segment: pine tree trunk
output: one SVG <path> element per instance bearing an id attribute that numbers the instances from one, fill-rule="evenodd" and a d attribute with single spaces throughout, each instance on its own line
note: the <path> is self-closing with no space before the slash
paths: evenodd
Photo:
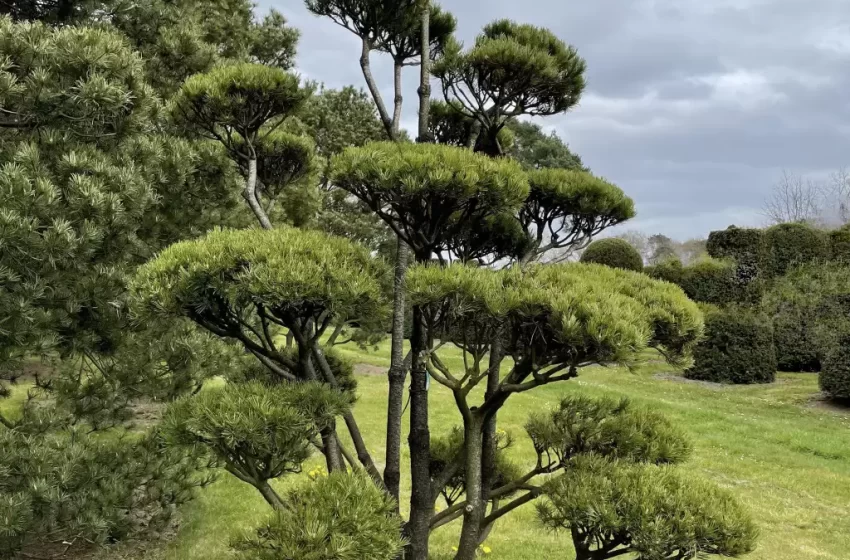
<path id="1" fill-rule="evenodd" d="M 413 365 L 411 371 L 410 406 L 411 410 L 409 442 L 411 457 L 411 485 L 410 516 L 407 526 L 407 535 L 409 542 L 405 556 L 405 560 L 428 560 L 430 524 L 430 520 L 433 514 L 433 503 L 431 497 L 430 458 L 430 439 L 428 401 L 428 375 L 426 367 L 427 335 L 421 307 L 413 307 L 413 332 L 411 342 L 413 357 Z"/>
<path id="2" fill-rule="evenodd" d="M 262 228 L 267 230 L 274 229 L 266 213 L 260 204 L 256 194 L 257 180 L 257 160 L 253 157 L 249 160 L 248 167 L 248 175 L 243 193 L 243 197 L 258 220 Z"/>
<path id="3" fill-rule="evenodd" d="M 455 560 L 475 560 L 480 539 L 481 527 L 485 512 L 485 503 L 482 498 L 483 490 L 482 463 L 482 425 L 480 417 L 474 416 L 465 421 L 464 432 L 465 472 L 465 491 L 467 504 L 464 510 L 463 521 L 460 540 Z"/>
<path id="4" fill-rule="evenodd" d="M 405 290 L 405 279 L 409 253 L 408 247 L 402 239 L 398 238 L 397 258 L 395 267 L 391 357 L 391 365 L 389 371 L 389 387 L 386 434 L 387 439 L 384 478 L 385 484 L 390 494 L 396 501 L 396 507 L 398 508 L 400 488 L 400 462 L 404 389 L 407 373 L 404 356 Z"/>

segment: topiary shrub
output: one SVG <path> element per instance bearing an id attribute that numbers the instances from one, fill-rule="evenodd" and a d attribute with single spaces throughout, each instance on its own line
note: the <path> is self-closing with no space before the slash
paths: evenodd
<path id="1" fill-rule="evenodd" d="M 775 279 L 763 298 L 762 307 L 773 323 L 775 343 L 779 369 L 783 371 L 819 371 L 824 355 L 838 344 L 837 335 L 845 331 L 848 316 L 850 293 L 850 268 L 840 263 L 813 263 L 792 269 L 783 277 Z"/>
<path id="2" fill-rule="evenodd" d="M 249 560 L 390 560 L 398 557 L 404 544 L 401 535 L 401 520 L 395 511 L 395 503 L 364 473 L 336 472 L 291 490 L 282 499 L 282 508 L 253 533 L 242 535 L 231 544 L 240 559 Z"/>
<path id="3" fill-rule="evenodd" d="M 592 242 L 581 255 L 581 262 L 602 264 L 610 267 L 641 272 L 643 269 L 643 261 L 641 256 L 637 250 L 625 240 L 616 238 L 607 238 Z"/>
<path id="4" fill-rule="evenodd" d="M 829 242 L 830 260 L 846 264 L 850 264 L 850 223 L 838 229 L 829 232 Z"/>
<path id="5" fill-rule="evenodd" d="M 787 223 L 774 226 L 764 231 L 759 253 L 759 269 L 766 278 L 775 278 L 783 275 L 794 266 L 814 261 L 825 260 L 829 258 L 829 248 L 826 234 L 808 225 L 799 223 Z"/>
<path id="6" fill-rule="evenodd" d="M 739 228 L 733 225 L 724 230 L 714 231 L 709 234 L 706 246 L 706 250 L 711 257 L 719 259 L 733 259 L 740 263 L 755 263 L 758 259 L 761 241 L 764 232 L 760 229 L 748 228 Z"/>
<path id="7" fill-rule="evenodd" d="M 850 403 L 850 337 L 844 336 L 836 347 L 826 354 L 819 377 L 819 386 L 829 399 L 846 403 Z"/>
<path id="8" fill-rule="evenodd" d="M 758 300 L 760 296 L 759 283 L 749 281 L 741 278 L 737 264 L 733 261 L 704 258 L 685 268 L 680 261 L 672 259 L 646 269 L 645 272 L 652 277 L 677 284 L 682 288 L 689 298 L 697 302 L 718 305 L 734 303 L 751 303 Z"/>
<path id="9" fill-rule="evenodd" d="M 694 365 L 685 372 L 685 377 L 690 379 L 724 383 L 745 384 L 774 382 L 777 365 L 773 339 L 773 328 L 767 317 L 741 308 L 729 307 L 724 309 L 706 309 L 705 318 L 705 336 L 694 351 Z"/>

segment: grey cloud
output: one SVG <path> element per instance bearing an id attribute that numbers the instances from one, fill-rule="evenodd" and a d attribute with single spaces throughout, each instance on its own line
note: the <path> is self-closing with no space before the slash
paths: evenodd
<path id="1" fill-rule="evenodd" d="M 591 2 L 565 2 L 558 0 L 445 0 L 441 3 L 458 17 L 460 38 L 469 42 L 486 22 L 503 17 L 548 27 L 579 50 L 588 62 L 588 89 L 580 105 L 570 113 L 539 122 L 557 130 L 594 171 L 616 182 L 636 200 L 639 216 L 629 227 L 681 237 L 701 236 L 732 223 L 758 224 L 760 204 L 783 168 L 802 173 L 823 175 L 850 162 L 850 74 L 850 11 L 845 0 L 598 0 Z M 261 8 L 276 7 L 302 32 L 298 63 L 303 74 L 333 87 L 364 84 L 357 63 L 360 48 L 355 38 L 332 23 L 308 14 L 301 0 L 261 0 Z M 405 83 L 408 103 L 404 122 L 414 122 L 416 72 L 408 72 Z M 374 66 L 386 98 L 391 98 L 389 62 L 376 56 Z"/>

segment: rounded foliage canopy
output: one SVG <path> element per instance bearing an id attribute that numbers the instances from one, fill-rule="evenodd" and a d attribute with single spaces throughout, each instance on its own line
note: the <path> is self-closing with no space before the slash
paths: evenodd
<path id="1" fill-rule="evenodd" d="M 826 235 L 821 231 L 807 224 L 795 223 L 787 223 L 774 226 L 764 231 L 760 249 L 759 269 L 768 278 L 774 278 L 783 275 L 794 266 L 812 261 L 825 260 L 829 257 L 829 249 Z"/>
<path id="2" fill-rule="evenodd" d="M 509 20 L 498 20 L 486 26 L 470 50 L 462 53 L 459 45 L 447 48 L 445 56 L 434 65 L 433 72 L 443 83 L 444 92 L 450 95 L 461 87 L 473 92 L 472 99 L 496 101 L 502 114 L 506 117 L 522 115 L 551 115 L 566 111 L 577 103 L 585 86 L 585 63 L 573 47 L 567 45 L 547 29 L 525 24 L 518 24 Z M 467 97 L 454 94 L 454 98 L 463 103 L 472 116 L 490 103 L 484 103 L 481 107 L 468 105 Z"/>
<path id="3" fill-rule="evenodd" d="M 457 147 L 423 144 L 402 144 L 382 142 L 345 150 L 333 159 L 332 182 L 358 197 L 384 220 L 417 252 L 430 253 L 455 250 L 454 243 L 464 229 L 483 222 L 495 214 L 516 211 L 528 194 L 528 180 L 518 163 L 505 159 L 492 159 Z"/>
<path id="4" fill-rule="evenodd" d="M 642 274 L 589 264 L 572 264 L 537 266 L 496 271 L 460 265 L 442 267 L 424 265 L 411 268 L 407 283 L 411 303 L 432 308 L 435 312 L 433 320 L 448 333 L 468 325 L 506 325 L 513 338 L 507 350 L 515 354 L 533 352 L 536 364 L 555 363 L 575 364 L 627 362 L 650 345 L 664 348 L 670 358 L 685 356 L 702 333 L 702 316 L 698 309 L 678 287 L 651 279 Z"/>
<path id="5" fill-rule="evenodd" d="M 642 271 L 643 267 L 643 261 L 641 255 L 633 246 L 623 239 L 613 238 L 608 238 L 592 242 L 582 254 L 581 258 L 581 262 L 590 263 L 594 263 L 627 270 L 638 271 Z"/>
<path id="6" fill-rule="evenodd" d="M 629 400 L 608 398 L 596 399 L 580 395 L 572 395 L 565 398 L 552 411 L 532 415 L 526 424 L 526 429 L 538 453 L 554 457 L 564 466 L 584 455 L 591 455 L 624 461 L 660 464 L 670 464 L 682 462 L 688 458 L 691 452 L 691 445 L 684 432 L 660 414 L 634 405 Z"/>
<path id="7" fill-rule="evenodd" d="M 242 310 L 263 306 L 276 316 L 291 314 L 317 316 L 327 311 L 341 320 L 372 316 L 384 312 L 385 300 L 379 278 L 386 273 L 384 262 L 372 258 L 368 250 L 344 239 L 317 232 L 282 228 L 274 230 L 215 230 L 203 238 L 173 245 L 139 269 L 131 287 L 139 312 L 152 311 L 175 315 L 184 315 L 227 331 Z"/>
<path id="8" fill-rule="evenodd" d="M 582 538 L 575 543 L 579 559 L 614 557 L 623 551 L 629 551 L 641 558 L 693 558 L 708 554 L 736 556 L 750 552 L 755 546 L 757 529 L 751 518 L 730 492 L 711 483 L 682 473 L 673 467 L 611 462 L 595 457 L 582 458 L 577 466 L 549 482 L 545 489 L 546 500 L 538 505 L 538 514 L 544 525 L 553 530 L 572 529 Z M 590 552 L 591 545 L 608 551 L 611 556 Z"/>
<path id="9" fill-rule="evenodd" d="M 309 96 L 310 92 L 300 88 L 298 78 L 279 69 L 258 64 L 241 63 L 218 67 L 208 72 L 191 76 L 182 86 L 173 102 L 173 112 L 178 122 L 207 136 L 224 137 L 226 145 L 236 140 L 230 136 L 235 133 L 251 142 L 263 126 L 273 118 L 290 115 L 297 111 Z"/>

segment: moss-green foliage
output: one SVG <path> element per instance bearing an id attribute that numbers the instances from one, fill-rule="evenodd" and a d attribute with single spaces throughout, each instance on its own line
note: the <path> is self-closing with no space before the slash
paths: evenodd
<path id="1" fill-rule="evenodd" d="M 485 222 L 494 215 L 517 210 L 528 194 L 528 180 L 518 163 L 505 159 L 492 159 L 457 147 L 419 144 L 399 144 L 386 142 L 370 144 L 360 148 L 349 148 L 333 159 L 332 182 L 356 196 L 387 222 L 420 254 L 450 251 L 473 257 L 481 253 L 488 254 L 490 247 L 458 247 L 470 239 L 462 233 L 472 228 L 487 226 Z"/>
<path id="2" fill-rule="evenodd" d="M 763 308 L 774 324 L 777 355 L 780 369 L 784 371 L 816 371 L 820 366 L 820 360 L 837 345 L 837 336 L 843 332 L 847 323 L 848 300 L 850 296 L 850 269 L 841 263 L 810 263 L 793 269 L 784 276 L 775 280 L 763 299 Z"/>
<path id="3" fill-rule="evenodd" d="M 429 116 L 429 132 L 434 140 L 438 144 L 462 147 L 467 147 L 475 131 L 475 120 L 464 112 L 462 106 L 456 101 L 446 102 L 432 99 Z M 498 139 L 500 144 L 506 152 L 514 148 L 514 136 L 511 130 L 506 127 L 499 132 Z M 486 152 L 486 137 L 479 134 L 475 139 L 474 152 Z"/>
<path id="4" fill-rule="evenodd" d="M 783 275 L 794 266 L 814 261 L 826 260 L 829 256 L 829 250 L 828 239 L 825 233 L 809 225 L 797 223 L 787 223 L 773 226 L 765 230 L 762 239 L 759 256 L 759 270 L 767 278 L 775 278 Z"/>
<path id="5" fill-rule="evenodd" d="M 569 470 L 571 463 L 583 456 L 590 455 L 632 462 L 641 462 L 657 464 L 670 464 L 682 462 L 688 458 L 691 452 L 691 445 L 683 431 L 659 414 L 635 405 L 626 399 L 598 398 L 575 395 L 563 398 L 554 410 L 532 415 L 526 424 L 526 429 L 538 453 L 557 458 L 558 462 Z"/>
<path id="6" fill-rule="evenodd" d="M 567 45 L 548 30 L 530 25 L 518 24 L 508 20 L 499 20 L 486 26 L 469 50 L 462 52 L 459 44 L 447 46 L 445 54 L 433 67 L 434 74 L 441 80 L 446 100 L 458 103 L 467 115 L 480 121 L 492 155 L 504 153 L 496 139 L 509 118 L 521 115 L 551 115 L 566 111 L 577 103 L 585 86 L 584 74 L 585 64 L 574 49 Z"/>
<path id="7" fill-rule="evenodd" d="M 650 344 L 667 348 L 671 357 L 687 354 L 702 333 L 702 317 L 695 304 L 676 286 L 653 280 L 642 274 L 596 265 L 574 263 L 572 264 L 537 266 L 500 271 L 456 265 L 447 267 L 417 266 L 410 270 L 407 284 L 412 305 L 449 306 L 447 316 L 455 326 L 463 324 L 516 322 L 517 343 L 525 353 L 533 347 L 539 362 L 607 363 L 628 361 Z"/>
<path id="8" fill-rule="evenodd" d="M 635 214 L 634 203 L 620 188 L 605 180 L 583 171 L 560 169 L 540 169 L 528 171 L 530 191 L 519 213 L 520 224 L 535 237 L 535 247 L 538 253 L 547 249 L 563 249 L 583 245 L 587 240 L 607 228 L 632 218 Z"/>
<path id="9" fill-rule="evenodd" d="M 599 240 L 592 242 L 582 254 L 580 262 L 595 263 L 626 270 L 639 271 L 643 271 L 643 261 L 641 256 L 636 249 L 625 240 L 613 238 Z"/>
<path id="10" fill-rule="evenodd" d="M 819 386 L 829 399 L 845 403 L 850 403 L 850 337 L 845 336 L 840 338 L 837 344 L 827 352 L 819 376 Z"/>
<path id="11" fill-rule="evenodd" d="M 688 266 L 683 266 L 681 262 L 675 259 L 671 259 L 654 266 L 646 267 L 645 272 L 652 277 L 679 285 L 691 299 L 698 302 L 719 305 L 738 303 L 743 304 L 756 302 L 760 295 L 761 284 L 747 280 L 738 274 L 740 266 L 733 261 L 710 258 L 703 258 Z"/>
<path id="12" fill-rule="evenodd" d="M 741 308 L 731 306 L 721 309 L 713 309 L 706 312 L 705 325 L 705 337 L 694 350 L 694 365 L 684 373 L 689 379 L 736 384 L 767 383 L 774 381 L 777 363 L 773 339 L 773 328 L 769 318 L 756 312 Z"/>
<path id="13" fill-rule="evenodd" d="M 630 552 L 640 558 L 653 559 L 694 558 L 709 554 L 736 557 L 754 550 L 758 531 L 749 514 L 735 499 L 731 493 L 703 480 L 683 473 L 672 467 L 641 464 L 625 465 L 591 457 L 580 461 L 576 466 L 546 485 L 546 501 L 539 504 L 538 511 L 543 524 L 553 530 L 573 530 L 577 560 L 606 559 Z"/>
<path id="14" fill-rule="evenodd" d="M 162 431 L 170 445 L 187 446 L 203 446 L 218 458 L 227 470 L 242 480 L 257 485 L 287 473 L 300 472 L 301 464 L 310 456 L 312 442 L 317 440 L 321 430 L 332 426 L 335 417 L 347 410 L 350 401 L 344 395 L 325 386 L 312 383 L 283 384 L 272 387 L 254 382 L 201 391 L 198 395 L 179 400 L 170 406 L 163 420 Z"/>
<path id="15" fill-rule="evenodd" d="M 302 106 L 310 92 L 300 88 L 298 78 L 279 69 L 256 64 L 243 63 L 222 66 L 205 73 L 192 76 L 184 84 L 173 101 L 173 114 L 182 125 L 215 139 L 224 138 L 226 145 L 236 141 L 234 133 L 247 140 L 252 140 L 264 125 L 271 119 L 292 114 Z"/>
<path id="16" fill-rule="evenodd" d="M 846 264 L 850 264 L 850 225 L 846 225 L 838 229 L 829 232 L 829 240 L 830 260 L 840 262 Z"/>
<path id="17" fill-rule="evenodd" d="M 248 560 L 391 560 L 397 557 L 404 544 L 401 538 L 401 520 L 395 513 L 395 504 L 365 474 L 340 472 L 294 488 L 283 497 L 284 507 L 252 534 L 246 534 L 232 542 L 238 557 Z"/>
<path id="18" fill-rule="evenodd" d="M 368 317 L 381 312 L 384 304 L 384 295 L 378 278 L 386 272 L 383 263 L 372 258 L 367 250 L 343 239 L 316 232 L 285 228 L 270 231 L 250 230 L 217 230 L 198 240 L 178 243 L 165 250 L 155 259 L 140 268 L 132 285 L 140 313 L 149 310 L 175 315 L 187 314 L 217 324 L 225 330 L 232 327 L 233 313 L 242 312 L 263 305 L 272 312 L 302 312 L 315 314 L 326 310 L 341 318 Z"/>

